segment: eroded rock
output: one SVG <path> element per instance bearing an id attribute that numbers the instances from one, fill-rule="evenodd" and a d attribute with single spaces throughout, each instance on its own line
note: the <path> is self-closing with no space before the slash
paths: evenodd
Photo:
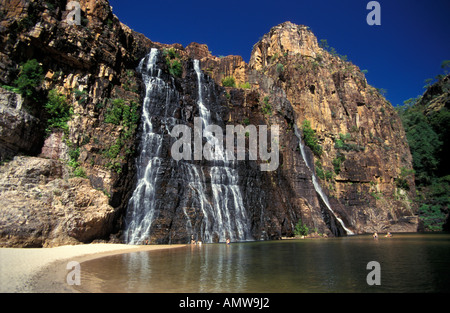
<path id="1" fill-rule="evenodd" d="M 109 199 L 103 192 L 92 188 L 89 180 L 81 178 L 69 178 L 69 174 L 65 164 L 56 160 L 28 157 L 18 157 L 0 168 L 0 247 L 50 247 L 69 244 L 88 243 L 96 239 L 108 239 L 113 227 L 115 209 L 108 204 Z"/>

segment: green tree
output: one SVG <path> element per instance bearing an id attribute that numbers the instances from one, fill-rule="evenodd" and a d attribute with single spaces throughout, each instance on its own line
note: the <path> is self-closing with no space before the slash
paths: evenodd
<path id="1" fill-rule="evenodd" d="M 345 155 L 339 152 L 336 157 L 336 158 L 332 160 L 333 168 L 334 166 L 334 171 L 336 175 L 339 175 L 341 171 L 341 166 L 342 164 L 346 159 Z"/>
<path id="2" fill-rule="evenodd" d="M 165 55 L 166 64 L 168 68 L 170 75 L 177 77 L 181 77 L 183 72 L 183 70 L 182 65 L 180 60 L 180 56 L 176 50 L 173 47 L 167 50 L 166 48 L 163 52 L 164 57 Z"/>
<path id="3" fill-rule="evenodd" d="M 428 118 L 429 123 L 433 130 L 437 135 L 441 143 L 443 144 L 439 147 L 437 147 L 438 153 L 437 157 L 439 162 L 438 168 L 438 172 L 442 175 L 450 175 L 450 162 L 448 162 L 450 155 L 450 110 L 445 107 L 440 110 L 429 115 Z"/>
<path id="4" fill-rule="evenodd" d="M 413 109 L 409 109 L 401 114 L 402 119 L 406 132 L 407 138 L 413 159 L 413 166 L 416 172 L 416 181 L 425 184 L 430 184 L 433 177 L 435 177 L 439 164 L 438 153 L 440 151 L 442 144 L 438 136 L 428 122 L 426 117 L 420 112 Z"/>
<path id="5" fill-rule="evenodd" d="M 225 87 L 236 87 L 235 78 L 232 76 L 228 76 L 230 77 L 226 77 L 222 79 L 222 85 Z"/>
<path id="6" fill-rule="evenodd" d="M 65 96 L 57 92 L 58 91 L 54 89 L 49 92 L 47 101 L 44 107 L 49 117 L 48 119 L 46 132 L 49 133 L 55 129 L 60 129 L 65 132 L 69 131 L 67 122 L 72 118 L 73 113 L 73 109 Z"/>
<path id="7" fill-rule="evenodd" d="M 311 126 L 310 122 L 307 120 L 305 120 L 302 125 L 303 140 L 304 140 L 306 145 L 311 149 L 316 156 L 321 157 L 322 153 L 323 152 L 322 147 L 319 143 L 315 130 L 312 129 Z"/>
<path id="8" fill-rule="evenodd" d="M 284 70 L 285 69 L 283 64 L 279 63 L 276 66 L 276 70 L 278 74 L 279 75 L 283 74 Z"/>
<path id="9" fill-rule="evenodd" d="M 43 78 L 43 70 L 40 64 L 34 59 L 29 60 L 21 66 L 20 71 L 18 77 L 14 82 L 18 89 L 20 94 L 21 94 L 25 97 L 30 98 L 36 100 L 36 88 L 40 86 Z"/>
<path id="10" fill-rule="evenodd" d="M 296 225 L 294 231 L 295 236 L 307 236 L 309 232 L 309 229 L 305 223 L 304 225 L 301 218 Z"/>
<path id="11" fill-rule="evenodd" d="M 181 77 L 183 71 L 181 62 L 179 60 L 175 59 L 176 60 L 171 61 L 169 67 L 169 73 L 173 76 L 177 77 Z"/>
<path id="12" fill-rule="evenodd" d="M 444 60 L 441 64 L 441 69 L 444 70 L 445 75 L 447 75 L 449 73 L 450 69 L 450 60 Z"/>

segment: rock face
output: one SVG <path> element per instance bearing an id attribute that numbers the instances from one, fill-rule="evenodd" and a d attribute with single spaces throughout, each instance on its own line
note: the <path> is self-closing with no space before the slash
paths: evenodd
<path id="1" fill-rule="evenodd" d="M 43 133 L 42 128 L 42 124 L 39 119 L 28 113 L 23 107 L 23 98 L 19 95 L 13 92 L 7 91 L 0 87 L 0 161 L 11 159 L 18 152 L 28 154 L 37 154 L 40 150 L 42 143 L 42 137 Z"/>
<path id="2" fill-rule="evenodd" d="M 315 36 L 309 29 L 309 27 L 296 25 L 289 22 L 286 22 L 272 28 L 269 33 L 263 36 L 263 39 L 256 44 L 253 49 L 250 61 L 250 67 L 256 70 L 261 70 L 275 61 L 286 54 L 291 55 L 299 54 L 305 57 L 316 58 L 319 51 L 319 47 Z"/>
<path id="3" fill-rule="evenodd" d="M 8 247 L 50 247 L 65 244 L 75 244 L 92 241 L 96 239 L 108 239 L 112 230 L 115 211 L 108 203 L 109 199 L 103 192 L 93 189 L 88 179 L 76 178 L 68 179 L 67 170 L 62 162 L 40 158 L 26 157 L 17 157 L 12 161 L 0 168 L 0 201 L 2 209 L 0 211 L 0 245 Z"/>
<path id="4" fill-rule="evenodd" d="M 27 105 L 18 105 L 20 96 L 2 91 L 0 145 L 2 161 L 11 159 L 17 155 L 30 155 L 64 161 L 61 167 L 66 167 L 70 177 L 75 175 L 69 163 L 78 165 L 78 172 L 89 179 L 93 192 L 100 190 L 110 195 L 110 201 L 116 213 L 125 211 L 128 194 L 133 182 L 135 133 L 139 121 L 128 122 L 126 126 L 121 122 L 116 124 L 105 121 L 115 104 L 138 107 L 141 102 L 141 81 L 135 70 L 140 60 L 148 51 L 153 44 L 150 40 L 124 26 L 112 13 L 111 7 L 107 1 L 79 1 L 82 13 L 80 25 L 67 25 L 66 2 L 54 1 L 11 1 L 1 0 L 0 43 L 0 73 L 2 85 L 12 85 L 20 70 L 20 64 L 35 58 L 42 66 L 44 77 L 38 93 L 42 96 L 41 104 L 26 98 Z M 50 90 L 55 90 L 66 98 L 75 113 L 68 123 L 68 134 L 63 134 L 60 129 L 54 129 L 48 134 L 44 133 L 48 117 L 43 107 L 46 101 L 45 96 Z M 108 220 L 104 228 L 116 233 L 120 228 L 121 214 L 114 214 L 115 220 Z M 96 239 L 90 235 L 80 241 Z M 8 241 L 14 246 L 14 236 Z M 87 187 L 78 192 L 87 192 Z"/>
<path id="5" fill-rule="evenodd" d="M 408 178 L 409 191 L 399 188 L 397 182 L 401 177 L 401 169 L 412 169 L 412 159 L 401 122 L 393 107 L 372 87 L 368 85 L 363 73 L 354 65 L 318 47 L 316 38 L 307 27 L 286 22 L 274 28 L 254 47 L 249 66 L 254 70 L 250 76 L 250 83 L 255 72 L 272 78 L 275 86 L 284 92 L 293 109 L 296 123 L 299 128 L 305 120 L 310 121 L 312 127 L 316 132 L 323 150 L 323 155 L 314 162 L 333 175 L 330 179 L 322 179 L 322 184 L 328 191 L 331 204 L 357 233 L 385 230 L 398 231 L 416 231 L 417 221 L 411 201 L 414 197 L 414 181 L 412 175 Z M 341 163 L 339 171 L 335 170 L 337 163 Z M 265 88 L 257 81 L 258 86 Z M 270 88 L 265 92 L 270 93 Z"/>
<path id="6" fill-rule="evenodd" d="M 248 206 L 257 212 L 262 212 L 270 222 L 260 228 L 277 229 L 279 235 L 291 235 L 296 219 L 301 218 L 311 229 L 330 234 L 331 225 L 322 201 L 317 195 L 310 178 L 311 174 L 298 153 L 298 142 L 292 131 L 295 124 L 300 130 L 304 121 L 309 121 L 317 136 L 323 152 L 319 158 L 310 152 L 310 158 L 324 190 L 334 211 L 355 234 L 376 231 L 416 231 L 418 221 L 412 201 L 415 192 L 413 175 L 402 177 L 402 169 L 411 170 L 412 159 L 401 122 L 394 109 L 375 88 L 368 85 L 363 73 L 354 65 L 319 47 L 317 40 L 309 28 L 287 22 L 275 27 L 254 46 L 250 62 L 245 68 L 245 75 L 238 75 L 239 71 L 230 70 L 226 75 L 243 77 L 251 85 L 251 90 L 230 90 L 230 102 L 233 106 L 230 115 L 230 122 L 242 124 L 246 118 L 250 124 L 275 123 L 281 126 L 281 167 L 275 174 L 257 174 L 258 180 L 267 182 L 273 187 L 267 188 L 267 184 L 261 184 L 259 188 L 249 190 L 246 199 L 252 199 Z M 202 69 L 209 74 L 220 84 L 222 77 L 209 68 L 212 59 L 218 63 L 217 68 L 227 67 L 229 60 L 206 56 L 198 54 L 202 62 Z M 269 199 L 275 203 L 273 208 L 266 205 L 260 208 L 254 204 L 263 199 Z M 407 179 L 408 189 L 399 187 L 399 179 Z M 268 115 L 260 113 L 268 103 L 272 112 Z M 276 232 L 271 232 L 270 238 L 277 238 Z M 252 176 L 244 170 L 243 177 Z M 271 209 L 274 215 L 267 214 Z"/>
<path id="7" fill-rule="evenodd" d="M 330 236 L 346 234 L 342 224 L 355 233 L 378 231 L 415 231 L 417 224 L 411 202 L 414 192 L 414 177 L 401 177 L 402 168 L 411 169 L 411 157 L 401 124 L 391 105 L 373 88 L 368 85 L 363 74 L 357 67 L 320 48 L 314 35 L 308 28 L 287 22 L 275 27 L 255 45 L 249 65 L 239 56 L 214 57 L 205 45 L 193 43 L 186 47 L 155 43 L 120 23 L 107 1 L 81 0 L 82 25 L 67 25 L 65 3 L 54 1 L 2 1 L 0 29 L 0 76 L 3 84 L 12 84 L 19 71 L 19 63 L 36 58 L 41 64 L 45 76 L 39 90 L 44 95 L 53 90 L 66 97 L 74 111 L 67 134 L 56 128 L 44 137 L 46 115 L 43 107 L 35 106 L 30 112 L 20 107 L 20 97 L 7 91 L 1 91 L 0 152 L 9 159 L 21 154 L 37 156 L 41 158 L 18 157 L 1 167 L 0 210 L 0 243 L 5 246 L 46 246 L 106 239 L 113 233 L 125 241 L 127 214 L 133 211 L 129 203 L 138 184 L 139 172 L 149 159 L 137 168 L 143 140 L 144 123 L 141 119 L 147 83 L 136 70 L 151 48 L 159 49 L 157 64 L 165 88 L 152 99 L 155 106 L 150 111 L 155 134 L 164 138 L 158 157 L 157 183 L 152 185 L 155 190 L 153 196 L 158 209 L 147 236 L 153 243 L 187 242 L 192 235 L 213 242 L 238 231 L 232 227 L 221 235 L 214 209 L 238 198 L 230 215 L 233 220 L 243 219 L 246 226 L 245 240 L 273 239 L 292 235 L 299 219 L 312 231 Z M 225 127 L 229 125 L 278 125 L 280 130 L 280 166 L 273 172 L 261 172 L 262 159 L 237 162 L 231 167 L 201 161 L 180 163 L 173 160 L 170 148 L 175 140 L 168 133 L 175 124 L 193 126 L 194 118 L 201 115 L 200 97 L 211 116 L 209 123 Z M 317 158 L 307 146 L 303 157 L 299 148 L 302 125 L 306 119 L 315 131 L 324 152 Z M 220 86 L 227 76 L 235 79 L 236 88 Z M 409 190 L 398 188 L 398 179 L 407 179 Z M 172 67 L 175 61 L 181 64 L 182 73 L 176 73 Z M 75 179 L 74 163 L 85 174 Z M 203 71 L 200 76 L 194 65 L 198 59 Z M 205 212 L 205 206 L 211 206 L 211 213 Z M 316 173 L 319 184 L 313 182 Z"/>

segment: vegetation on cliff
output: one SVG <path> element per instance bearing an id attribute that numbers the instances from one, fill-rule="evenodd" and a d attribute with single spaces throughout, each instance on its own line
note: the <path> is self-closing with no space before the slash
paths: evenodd
<path id="1" fill-rule="evenodd" d="M 85 183 L 108 197 L 101 200 L 109 203 L 114 210 L 105 206 L 107 213 L 98 225 L 106 224 L 107 233 L 101 231 L 87 238 L 68 235 L 80 241 L 104 238 L 111 234 L 120 234 L 121 220 L 133 187 L 135 174 L 134 153 L 139 143 L 138 132 L 143 83 L 134 70 L 151 47 L 159 49 L 164 57 L 158 59 L 162 69 L 161 79 L 169 81 L 175 96 L 170 104 L 175 108 L 170 118 L 189 124 L 197 111 L 198 77 L 192 69 L 192 59 L 200 60 L 208 90 L 206 102 L 219 123 L 251 125 L 276 124 L 281 126 L 281 166 L 273 173 L 260 173 L 251 163 L 240 163 L 238 169 L 244 204 L 252 218 L 253 238 L 277 238 L 318 228 L 319 233 L 339 234 L 329 217 L 325 216 L 309 173 L 315 170 L 336 213 L 357 233 L 376 230 L 414 231 L 416 225 L 408 194 L 415 194 L 414 183 L 410 178 L 411 156 L 397 115 L 391 105 L 372 87 L 368 85 L 362 72 L 322 41 L 322 49 L 312 32 L 306 27 L 287 22 L 275 27 L 256 44 L 249 65 L 237 56 L 213 57 L 205 45 L 193 44 L 186 47 L 153 43 L 130 30 L 114 16 L 107 1 L 96 1 L 95 11 L 83 7 L 83 24 L 76 27 L 64 25 L 63 7 L 55 1 L 37 1 L 25 8 L 21 17 L 27 30 L 19 35 L 1 31 L 2 49 L 8 62 L 0 77 L 2 83 L 15 85 L 10 88 L 30 98 L 34 97 L 46 124 L 48 138 L 56 142 L 56 154 L 41 154 L 47 158 L 57 160 L 63 173 L 69 165 L 72 175 L 88 178 Z M 200 225 L 202 218 L 193 192 L 182 192 L 187 183 L 168 159 L 170 154 L 164 157 L 164 173 L 157 195 L 164 205 L 159 223 L 168 227 L 160 227 L 159 241 L 175 234 L 180 241 L 187 237 L 186 214 Z M 313 162 L 315 169 L 309 169 L 298 149 L 298 139 L 292 131 L 294 124 L 302 130 L 308 156 Z M 166 126 L 157 111 L 152 117 L 155 127 L 162 130 Z M 166 92 L 155 98 L 167 114 Z M 5 20 L 5 29 L 13 29 L 15 24 L 12 17 Z M 37 158 L 35 167 L 54 164 Z M 91 199 L 87 199 L 77 207 L 91 207 Z M 76 230 L 81 234 L 87 230 L 83 225 Z M 163 151 L 168 151 L 169 141 L 165 141 Z M 405 190 L 400 200 L 397 190 Z M 186 209 L 187 203 L 192 203 L 192 208 Z M 32 10 L 36 6 L 43 10 Z"/>
<path id="2" fill-rule="evenodd" d="M 416 202 L 419 206 L 419 213 L 424 225 L 425 230 L 433 231 L 450 230 L 448 221 L 450 201 L 450 166 L 448 162 L 450 155 L 449 151 L 450 129 L 450 75 L 438 75 L 434 84 L 426 86 L 427 89 L 423 95 L 405 101 L 404 105 L 397 109 L 402 119 L 412 154 L 417 192 Z M 449 63 L 444 61 L 441 66 L 445 70 Z M 430 84 L 430 79 L 425 81 Z"/>
<path id="3" fill-rule="evenodd" d="M 319 143 L 318 140 L 316 133 L 311 127 L 311 123 L 307 120 L 305 120 L 302 125 L 302 129 L 303 139 L 305 143 L 313 152 L 317 157 L 321 156 L 323 151 L 322 148 Z"/>

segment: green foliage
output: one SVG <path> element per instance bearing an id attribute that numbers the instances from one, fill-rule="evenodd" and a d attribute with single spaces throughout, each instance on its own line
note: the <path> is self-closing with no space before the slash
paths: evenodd
<path id="1" fill-rule="evenodd" d="M 88 95 L 86 91 L 85 90 L 81 90 L 78 89 L 74 90 L 75 99 L 82 105 L 86 103 L 88 99 Z"/>
<path id="2" fill-rule="evenodd" d="M 305 120 L 302 125 L 303 140 L 305 141 L 305 145 L 307 145 L 317 157 L 321 157 L 323 151 L 322 147 L 319 143 L 315 130 L 312 129 L 311 126 L 310 122 L 307 120 Z"/>
<path id="3" fill-rule="evenodd" d="M 69 149 L 68 154 L 71 161 L 76 162 L 78 159 L 80 155 L 80 147 L 78 147 L 74 149 Z"/>
<path id="4" fill-rule="evenodd" d="M 117 99 L 112 100 L 111 105 L 108 109 L 105 115 L 105 123 L 110 123 L 116 125 L 122 125 L 127 128 L 131 128 L 134 126 L 136 126 L 139 120 L 138 104 L 132 100 L 129 104 L 124 101 L 126 100 L 119 98 L 115 98 Z"/>
<path id="5" fill-rule="evenodd" d="M 261 110 L 264 115 L 272 115 L 272 107 L 269 101 L 269 97 L 267 96 L 265 96 L 263 100 L 264 105 L 263 105 Z"/>
<path id="6" fill-rule="evenodd" d="M 105 123 L 110 123 L 116 125 L 120 125 L 121 122 L 123 118 L 123 113 L 125 109 L 126 105 L 125 104 L 125 100 L 120 98 L 119 98 L 112 100 L 111 106 L 107 111 L 105 115 Z"/>
<path id="7" fill-rule="evenodd" d="M 444 70 L 445 75 L 447 75 L 449 73 L 450 69 L 450 60 L 444 60 L 441 64 L 441 69 Z"/>
<path id="8" fill-rule="evenodd" d="M 117 158 L 122 148 L 122 143 L 119 139 L 115 144 L 111 145 L 107 150 L 105 150 L 103 154 L 106 158 L 113 159 Z"/>
<path id="9" fill-rule="evenodd" d="M 39 87 L 42 82 L 43 76 L 43 70 L 40 64 L 34 59 L 28 61 L 21 66 L 20 72 L 17 78 L 14 83 L 18 90 L 20 94 L 27 98 L 30 98 L 36 100 L 36 88 Z"/>
<path id="10" fill-rule="evenodd" d="M 163 52 L 164 57 L 165 55 L 166 62 L 170 75 L 174 76 L 175 77 L 181 77 L 183 72 L 183 70 L 181 62 L 180 57 L 177 51 L 172 47 L 173 48 L 167 49 L 169 50 L 165 49 Z"/>
<path id="11" fill-rule="evenodd" d="M 321 179 L 324 180 L 325 178 L 325 173 L 322 166 L 321 162 L 318 159 L 315 163 L 316 176 Z"/>
<path id="12" fill-rule="evenodd" d="M 17 87 L 5 85 L 2 85 L 1 87 L 6 90 L 11 91 L 15 93 L 16 93 L 20 94 L 20 90 Z"/>
<path id="13" fill-rule="evenodd" d="M 87 178 L 86 172 L 85 172 L 84 168 L 80 167 L 76 167 L 72 173 L 73 176 L 76 177 Z"/>
<path id="14" fill-rule="evenodd" d="M 163 54 L 164 56 L 169 58 L 170 59 L 179 59 L 180 57 L 178 53 L 175 48 L 171 47 L 172 48 L 166 49 L 163 52 Z"/>
<path id="15" fill-rule="evenodd" d="M 331 47 L 328 43 L 326 39 L 321 39 L 318 46 L 325 50 L 333 56 L 335 57 L 339 57 L 344 62 L 348 60 L 347 56 L 338 54 L 335 48 Z"/>
<path id="16" fill-rule="evenodd" d="M 67 122 L 72 118 L 73 113 L 73 109 L 64 95 L 60 94 L 54 89 L 49 92 L 48 96 L 48 100 L 44 106 L 49 117 L 47 123 L 46 132 L 49 133 L 55 129 L 61 129 L 66 133 L 69 131 Z"/>
<path id="17" fill-rule="evenodd" d="M 331 181 L 329 180 L 333 179 L 333 172 L 328 170 L 324 170 L 320 161 L 318 159 L 315 163 L 316 176 L 321 179 L 324 180 Z"/>
<path id="18" fill-rule="evenodd" d="M 441 175 L 445 175 L 450 174 L 450 164 L 448 161 L 450 157 L 450 110 L 445 107 L 440 110 L 432 113 L 427 116 L 431 127 L 438 137 L 439 141 L 443 144 L 436 150 L 437 154 L 436 156 L 439 162 L 438 167 L 438 171 Z"/>
<path id="19" fill-rule="evenodd" d="M 416 181 L 420 184 L 430 184 L 433 177 L 435 177 L 439 163 L 438 152 L 440 151 L 442 144 L 438 136 L 431 126 L 426 116 L 416 109 L 412 108 L 404 111 L 400 111 L 400 115 L 405 129 L 413 160 L 413 166 L 416 172 Z"/>
<path id="20" fill-rule="evenodd" d="M 33 26 L 36 25 L 39 20 L 40 14 L 36 5 L 31 2 L 28 7 L 27 13 L 28 13 L 25 17 L 17 22 L 17 33 L 20 33 L 25 31 L 29 29 Z"/>
<path id="21" fill-rule="evenodd" d="M 339 134 L 339 139 L 335 139 L 335 149 L 347 151 L 356 151 L 356 152 L 365 150 L 365 147 L 354 143 L 348 143 L 348 141 L 352 139 L 352 138 L 351 134 L 346 133 L 348 134 Z M 353 128 L 352 131 L 356 131 Z"/>
<path id="22" fill-rule="evenodd" d="M 341 166 L 342 164 L 346 159 L 345 155 L 338 153 L 336 158 L 332 160 L 333 168 L 334 166 L 334 171 L 336 175 L 339 175 L 341 171 Z"/>
<path id="23" fill-rule="evenodd" d="M 445 107 L 436 107 L 436 103 L 445 102 L 449 95 L 450 87 L 447 80 L 444 80 L 442 75 L 437 75 L 438 81 L 431 86 L 426 86 L 428 89 L 424 95 L 405 101 L 402 107 L 396 109 L 403 123 L 413 160 L 417 196 L 416 201 L 419 206 L 419 215 L 426 231 L 441 231 L 445 225 L 446 216 L 449 212 L 450 204 L 450 165 L 448 161 L 450 157 L 450 110 Z M 403 170 L 396 180 L 397 187 L 408 190 L 407 177 L 413 173 Z M 445 71 L 450 65 L 450 61 L 444 61 L 441 68 Z M 429 79 L 425 82 L 430 85 L 433 81 Z"/>
<path id="24" fill-rule="evenodd" d="M 307 236 L 309 232 L 309 229 L 305 223 L 304 225 L 301 219 L 300 219 L 296 225 L 294 231 L 295 236 Z"/>
<path id="25" fill-rule="evenodd" d="M 429 230 L 430 231 L 441 231 L 444 223 L 445 221 L 445 214 L 441 211 L 441 207 L 438 205 L 434 205 L 422 204 L 419 210 L 419 215 L 424 224 L 425 229 Z"/>
<path id="26" fill-rule="evenodd" d="M 387 91 L 386 89 L 382 88 L 376 88 L 377 92 L 383 96 L 386 96 L 388 92 Z"/>
<path id="27" fill-rule="evenodd" d="M 244 83 L 239 86 L 241 89 L 250 89 L 251 87 L 250 83 L 248 82 Z"/>
<path id="28" fill-rule="evenodd" d="M 9 158 L 4 158 L 2 161 L 0 158 L 0 166 L 2 166 L 10 162 L 12 160 Z"/>
<path id="29" fill-rule="evenodd" d="M 412 169 L 410 169 L 403 167 L 401 168 L 401 172 L 399 176 L 395 181 L 397 187 L 408 191 L 410 190 L 410 185 L 409 187 L 408 179 L 416 172 Z"/>
<path id="30" fill-rule="evenodd" d="M 118 98 L 111 101 L 111 105 L 105 116 L 105 123 L 109 123 L 123 126 L 122 130 L 119 137 L 113 145 L 103 151 L 103 155 L 110 160 L 105 167 L 112 169 L 118 173 L 120 173 L 122 169 L 122 164 L 118 158 L 120 159 L 120 153 L 128 142 L 126 141 L 133 136 L 137 128 L 139 119 L 139 111 L 138 113 L 139 105 L 134 101 L 130 101 L 128 104 L 124 99 Z M 130 155 L 133 151 L 130 149 L 126 149 L 125 153 Z"/>
<path id="31" fill-rule="evenodd" d="M 181 77 L 182 75 L 183 70 L 181 62 L 178 60 L 173 60 L 172 62 L 171 60 L 169 67 L 169 71 L 170 75 L 177 77 Z"/>
<path id="32" fill-rule="evenodd" d="M 270 61 L 270 63 L 274 63 L 279 57 L 278 53 L 275 53 L 275 54 L 271 56 Z"/>
<path id="33" fill-rule="evenodd" d="M 222 85 L 225 87 L 236 87 L 236 85 L 235 78 L 233 76 L 229 76 L 222 79 Z"/>
<path id="34" fill-rule="evenodd" d="M 76 147 L 76 148 L 71 147 L 68 152 L 69 158 L 68 164 L 72 169 L 72 177 L 76 177 L 87 178 L 86 172 L 85 172 L 84 168 L 80 167 L 80 162 L 79 164 L 78 159 L 80 155 L 80 147 Z M 74 145 L 69 143 L 69 147 L 70 146 Z"/>
<path id="35" fill-rule="evenodd" d="M 279 62 L 276 66 L 276 70 L 279 76 L 280 75 L 284 72 L 284 65 L 280 63 Z"/>

